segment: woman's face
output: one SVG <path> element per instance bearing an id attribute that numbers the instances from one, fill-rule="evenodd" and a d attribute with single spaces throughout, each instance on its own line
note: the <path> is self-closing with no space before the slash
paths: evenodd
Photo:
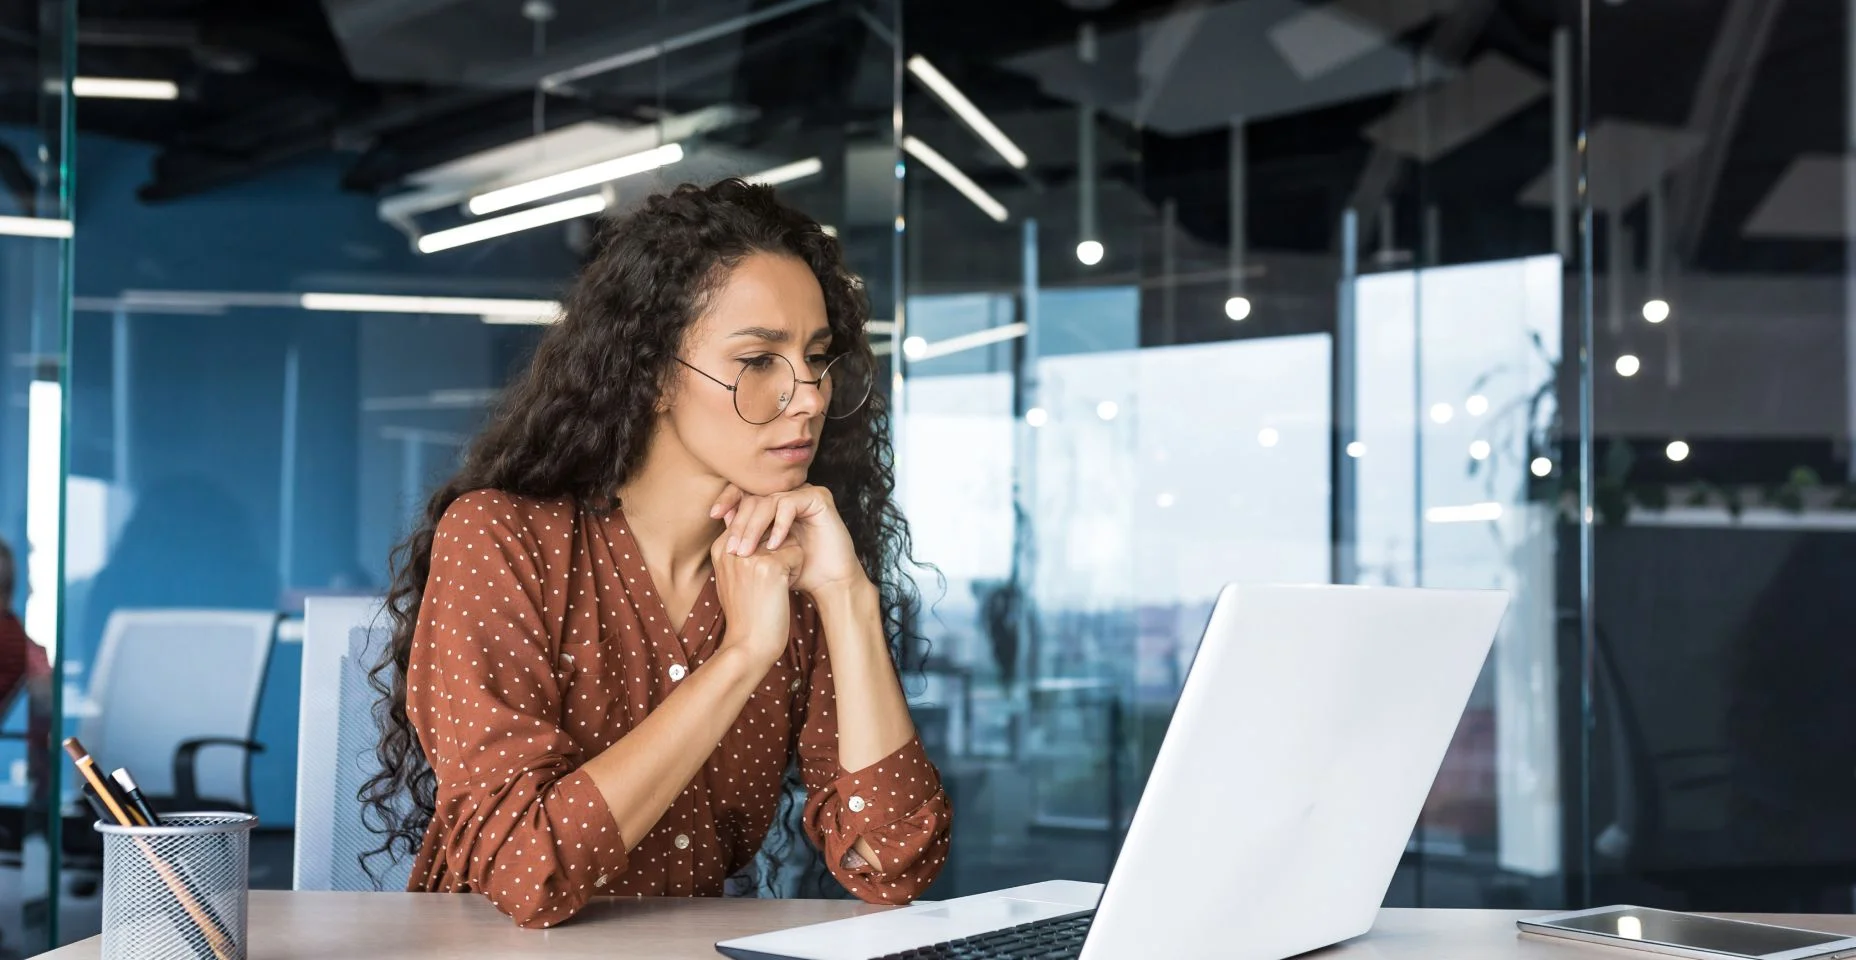
<path id="1" fill-rule="evenodd" d="M 805 482 L 825 423 L 827 399 L 815 385 L 793 381 L 814 379 L 833 346 L 823 293 L 811 269 L 796 257 L 756 252 L 743 259 L 710 300 L 707 312 L 688 329 L 678 365 L 664 424 L 702 468 L 751 494 L 762 495 L 794 489 Z M 737 405 L 752 418 L 766 423 L 752 424 L 737 412 Z M 787 394 L 784 410 L 778 408 L 780 394 Z M 722 384 L 737 386 L 733 393 Z"/>

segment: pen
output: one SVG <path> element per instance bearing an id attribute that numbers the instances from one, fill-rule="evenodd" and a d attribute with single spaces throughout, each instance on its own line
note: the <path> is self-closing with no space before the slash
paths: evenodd
<path id="1" fill-rule="evenodd" d="M 126 768 L 118 768 L 111 773 L 111 778 L 120 789 L 128 802 L 128 806 L 138 813 L 147 826 L 161 823 L 161 819 L 152 807 Z"/>

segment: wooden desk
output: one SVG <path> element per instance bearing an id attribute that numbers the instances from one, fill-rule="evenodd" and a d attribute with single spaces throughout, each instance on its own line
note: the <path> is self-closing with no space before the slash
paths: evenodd
<path id="1" fill-rule="evenodd" d="M 639 899 L 598 901 L 573 923 L 550 931 L 519 930 L 478 895 L 305 893 L 256 891 L 251 894 L 251 960 L 452 960 L 544 958 L 548 960 L 716 960 L 715 940 L 887 909 L 850 902 L 692 899 Z M 1433 910 L 1385 910 L 1371 935 L 1313 956 L 1325 960 L 1607 960 L 1652 955 L 1518 936 L 1513 922 L 1524 914 L 1511 911 Z M 1777 923 L 1856 935 L 1856 915 L 1753 917 Z M 93 938 L 44 955 L 45 960 L 92 960 L 100 955 L 100 943 Z"/>

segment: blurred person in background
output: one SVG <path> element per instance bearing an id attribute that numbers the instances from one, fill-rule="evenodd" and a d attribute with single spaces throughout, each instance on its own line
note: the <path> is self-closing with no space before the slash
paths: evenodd
<path id="1" fill-rule="evenodd" d="M 51 668 L 46 650 L 28 636 L 12 605 L 17 586 L 17 568 L 13 551 L 4 541 L 0 541 L 0 704 L 8 711 L 22 694 L 28 698 L 28 745 L 26 755 L 34 809 L 39 807 L 49 783 Z"/>

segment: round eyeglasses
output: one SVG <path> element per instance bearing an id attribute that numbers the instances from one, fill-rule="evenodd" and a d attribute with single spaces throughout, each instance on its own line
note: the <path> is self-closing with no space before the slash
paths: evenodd
<path id="1" fill-rule="evenodd" d="M 757 425 L 769 423 L 785 411 L 802 384 L 817 387 L 825 401 L 827 418 L 843 419 L 857 412 L 866 402 L 872 387 L 871 364 L 867 356 L 853 353 L 811 357 L 808 362 L 813 378 L 801 379 L 789 359 L 779 353 L 766 353 L 743 359 L 740 371 L 732 384 L 708 373 L 678 357 L 676 361 L 700 375 L 732 392 L 735 411 L 745 422 Z"/>

